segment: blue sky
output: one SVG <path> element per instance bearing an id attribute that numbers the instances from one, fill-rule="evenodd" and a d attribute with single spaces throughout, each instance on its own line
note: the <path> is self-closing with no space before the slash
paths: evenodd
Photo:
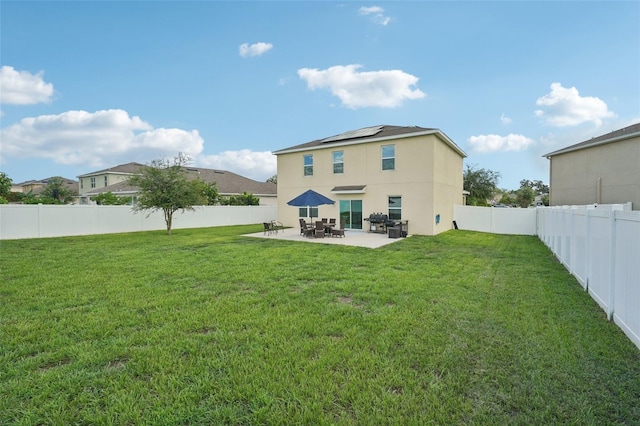
<path id="1" fill-rule="evenodd" d="M 548 181 L 548 161 L 541 155 L 640 121 L 640 1 L 535 1 L 316 2 L 98 1 L 0 1 L 0 167 L 15 183 L 58 175 L 74 179 L 78 175 L 132 161 L 144 163 L 186 152 L 197 166 L 229 170 L 262 181 L 276 173 L 276 160 L 272 151 L 364 127 L 387 124 L 440 128 L 469 155 L 464 163 L 500 172 L 500 188 L 517 189 L 521 179 Z"/>

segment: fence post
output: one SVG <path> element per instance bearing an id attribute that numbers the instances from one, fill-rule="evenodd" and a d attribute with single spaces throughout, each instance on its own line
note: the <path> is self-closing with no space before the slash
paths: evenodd
<path id="1" fill-rule="evenodd" d="M 569 240 L 567 244 L 568 251 L 567 262 L 568 260 L 569 269 L 568 267 L 570 273 L 575 276 L 574 262 L 572 258 L 574 250 L 573 244 L 575 240 L 575 229 L 574 221 L 575 210 L 573 207 L 570 211 L 569 222 Z"/>
<path id="2" fill-rule="evenodd" d="M 610 228 L 611 232 L 610 245 L 610 263 L 609 296 L 609 301 L 607 311 L 607 316 L 608 320 L 611 320 L 615 310 L 614 308 L 615 286 L 615 270 L 616 248 L 616 211 L 613 210 L 609 212 L 610 214 Z"/>
<path id="3" fill-rule="evenodd" d="M 38 208 L 37 212 L 38 218 L 38 231 L 37 235 L 39 239 L 40 238 L 43 236 L 41 234 L 43 226 L 42 227 L 43 215 L 43 205 L 42 203 L 38 203 Z"/>
<path id="4" fill-rule="evenodd" d="M 590 254 L 591 246 L 590 242 L 591 238 L 591 213 L 592 209 L 586 208 L 585 211 L 586 218 L 585 219 L 586 223 L 585 240 L 585 291 L 589 291 L 590 270 L 591 270 L 590 260 L 591 258 Z"/>

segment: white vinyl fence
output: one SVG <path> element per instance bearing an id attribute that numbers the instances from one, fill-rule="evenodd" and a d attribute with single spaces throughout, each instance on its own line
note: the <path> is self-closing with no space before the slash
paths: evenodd
<path id="1" fill-rule="evenodd" d="M 148 216 L 148 212 L 133 212 L 131 206 L 35 205 L 0 205 L 0 240 L 52 237 L 131 232 L 166 229 L 162 212 L 155 212 Z M 249 224 L 267 222 L 277 218 L 277 206 L 208 206 L 196 207 L 195 211 L 175 212 L 173 218 L 173 229 L 206 227 Z"/>
<path id="2" fill-rule="evenodd" d="M 500 208 L 454 205 L 454 219 L 459 229 L 501 234 L 530 235 L 536 235 L 536 209 L 510 208 Z"/>
<path id="3" fill-rule="evenodd" d="M 636 345 L 640 348 L 640 211 L 622 210 L 622 205 L 619 209 L 588 206 L 574 206 L 570 207 L 538 208 L 538 236 L 545 243 L 592 297 Z"/>
<path id="4" fill-rule="evenodd" d="M 550 207 L 539 207 L 534 209 L 500 208 L 465 206 L 454 206 L 454 219 L 459 229 L 502 234 L 536 235 L 546 244 L 559 260 L 576 278 L 580 284 L 636 345 L 640 349 L 640 211 L 631 211 L 631 203 L 626 204 Z"/>

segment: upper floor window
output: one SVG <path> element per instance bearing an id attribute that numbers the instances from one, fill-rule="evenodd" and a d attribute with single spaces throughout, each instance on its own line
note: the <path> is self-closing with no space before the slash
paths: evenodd
<path id="1" fill-rule="evenodd" d="M 80 179 L 80 189 L 84 189 L 84 179 Z"/>
<path id="2" fill-rule="evenodd" d="M 389 219 L 394 220 L 401 220 L 402 216 L 401 212 L 402 212 L 402 196 L 388 196 L 388 215 Z"/>
<path id="3" fill-rule="evenodd" d="M 312 154 L 308 154 L 303 156 L 304 166 L 304 176 L 312 176 L 313 174 L 313 156 Z"/>
<path id="4" fill-rule="evenodd" d="M 108 176 L 105 175 L 104 178 L 104 185 L 105 187 L 108 186 Z"/>
<path id="5" fill-rule="evenodd" d="M 333 153 L 332 151 L 333 163 L 333 173 L 336 174 L 340 174 L 344 173 L 344 155 L 343 151 L 334 151 Z"/>
<path id="6" fill-rule="evenodd" d="M 382 170 L 395 170 L 395 145 L 383 145 L 381 148 Z"/>
<path id="7" fill-rule="evenodd" d="M 96 188 L 96 179 L 95 177 L 91 177 L 90 180 L 91 184 L 91 188 Z"/>

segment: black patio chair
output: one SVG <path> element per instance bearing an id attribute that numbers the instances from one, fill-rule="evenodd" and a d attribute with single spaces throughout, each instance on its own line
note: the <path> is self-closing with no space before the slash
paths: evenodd
<path id="1" fill-rule="evenodd" d="M 304 236 L 309 236 L 313 235 L 313 227 L 307 224 L 305 220 L 301 218 L 299 219 L 300 225 L 300 234 Z"/>
<path id="2" fill-rule="evenodd" d="M 274 228 L 272 223 L 265 222 L 263 223 L 264 229 L 264 235 L 269 235 L 273 233 L 277 233 L 277 230 Z"/>

